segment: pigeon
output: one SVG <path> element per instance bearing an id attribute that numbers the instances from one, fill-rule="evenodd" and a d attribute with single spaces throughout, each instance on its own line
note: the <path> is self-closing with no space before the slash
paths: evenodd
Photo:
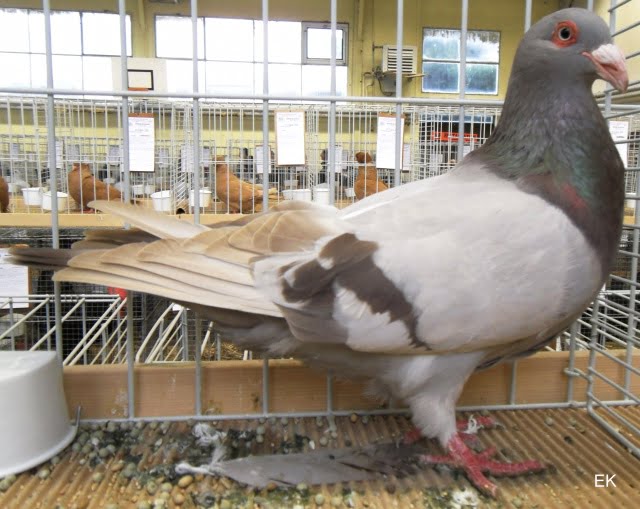
<path id="1" fill-rule="evenodd" d="M 160 295 L 190 307 L 243 347 L 296 357 L 339 374 L 369 379 L 376 391 L 408 404 L 418 436 L 437 439 L 445 452 L 442 456 L 422 455 L 424 465 L 443 464 L 462 471 L 481 492 L 496 497 L 498 487 L 486 475 L 515 475 L 542 471 L 548 466 L 539 459 L 505 464 L 492 457 L 493 450 L 474 452 L 455 419 L 455 402 L 473 371 L 539 351 L 580 316 L 605 283 L 615 257 L 622 228 L 624 195 L 624 167 L 591 91 L 592 83 L 600 77 L 622 92 L 629 82 L 623 54 L 612 42 L 606 23 L 585 9 L 568 8 L 543 17 L 524 36 L 516 52 L 500 122 L 486 143 L 466 156 L 447 174 L 398 186 L 370 196 L 343 209 L 303 202 L 286 202 L 263 212 L 215 227 L 192 224 L 123 203 L 95 202 L 93 207 L 122 218 L 154 238 L 72 256 L 63 255 L 55 280 L 86 282 Z M 37 258 L 32 249 L 25 251 L 25 260 Z M 19 263 L 21 250 L 13 249 L 13 255 Z"/>
<path id="2" fill-rule="evenodd" d="M 88 209 L 87 204 L 94 200 L 122 200 L 122 193 L 114 187 L 109 185 L 94 177 L 88 164 L 84 163 L 73 163 L 72 168 L 68 175 L 68 182 L 69 194 L 84 210 Z"/>
<path id="3" fill-rule="evenodd" d="M 242 180 L 232 173 L 225 161 L 225 156 L 219 156 L 216 161 L 216 196 L 228 209 L 230 213 L 244 213 L 251 212 L 255 209 L 260 209 L 262 205 L 263 191 L 261 187 Z M 277 194 L 277 189 L 269 189 L 269 195 Z"/>
<path id="4" fill-rule="evenodd" d="M 388 186 L 378 178 L 377 171 L 374 165 L 369 164 L 372 160 L 370 154 L 362 152 L 358 152 L 355 156 L 357 160 L 361 165 L 354 183 L 354 193 L 359 201 L 369 195 L 377 193 L 388 189 Z"/>
<path id="5" fill-rule="evenodd" d="M 8 184 L 4 178 L 0 176 L 0 212 L 3 213 L 9 212 L 9 206 L 10 200 L 8 188 Z"/>

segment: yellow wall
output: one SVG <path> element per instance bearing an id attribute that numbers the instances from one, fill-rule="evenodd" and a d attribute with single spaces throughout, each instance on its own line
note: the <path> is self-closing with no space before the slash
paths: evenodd
<path id="1" fill-rule="evenodd" d="M 340 0 L 338 4 L 338 21 L 349 23 L 349 94 L 354 95 L 382 96 L 377 82 L 365 74 L 381 63 L 381 50 L 372 51 L 372 45 L 396 44 L 396 2 L 391 0 Z M 469 29 L 497 30 L 501 32 L 501 43 L 498 98 L 504 98 L 512 59 L 524 27 L 524 0 L 471 0 L 468 21 Z M 460 26 L 460 1 L 444 2 L 440 0 L 404 0 L 404 44 L 416 46 L 420 56 L 423 27 L 456 28 Z M 132 19 L 133 52 L 136 57 L 155 57 L 154 32 L 154 18 L 156 14 L 190 14 L 190 2 L 184 1 L 178 5 L 153 4 L 145 0 L 129 0 L 125 6 Z M 329 21 L 329 1 L 270 0 L 270 19 L 308 21 Z M 200 16 L 212 16 L 261 19 L 261 2 L 257 0 L 203 0 L 198 7 Z M 51 0 L 52 10 L 84 10 L 117 12 L 117 1 Z M 559 8 L 559 0 L 533 0 L 532 22 Z M 458 95 L 422 94 L 420 78 L 405 82 L 403 94 L 418 97 L 456 97 Z M 0 0 L 0 7 L 41 8 L 41 0 Z M 497 96 L 480 96 L 493 99 Z"/>

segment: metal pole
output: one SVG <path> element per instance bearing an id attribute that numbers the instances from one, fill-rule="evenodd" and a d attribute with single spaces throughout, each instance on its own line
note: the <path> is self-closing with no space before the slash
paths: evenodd
<path id="1" fill-rule="evenodd" d="M 128 418 L 135 417 L 135 395 L 134 391 L 135 383 L 134 369 L 135 363 L 133 317 L 134 313 L 133 302 L 133 292 L 126 291 L 126 329 L 127 380 L 128 402 Z M 128 119 L 129 101 L 127 96 L 122 96 L 121 101 L 121 121 L 123 133 L 122 155 L 124 187 L 123 191 L 125 203 L 131 200 L 129 153 L 129 126 Z M 128 73 L 126 27 L 126 11 L 125 0 L 118 0 L 118 4 L 120 27 L 120 54 L 121 88 L 124 91 L 128 89 Z M 126 223 L 125 228 L 130 227 Z"/>
<path id="2" fill-rule="evenodd" d="M 396 76 L 396 99 L 402 98 L 402 60 L 403 50 L 403 25 L 404 11 L 403 0 L 397 0 L 397 13 L 396 36 L 397 55 Z M 396 110 L 395 114 L 396 122 L 395 160 L 394 177 L 394 186 L 399 186 L 401 183 L 401 165 L 403 149 L 402 144 L 402 135 L 404 128 L 404 124 L 402 121 L 402 105 L 396 102 Z"/>
<path id="3" fill-rule="evenodd" d="M 327 157 L 328 169 L 329 203 L 333 205 L 335 202 L 335 154 L 336 132 L 336 101 L 331 101 L 329 105 L 329 122 L 328 126 L 329 132 L 329 144 Z M 331 0 L 330 5 L 331 36 L 330 77 L 330 92 L 331 96 L 336 96 L 336 40 L 337 18 L 337 0 Z"/>
<path id="4" fill-rule="evenodd" d="M 194 222 L 199 225 L 200 219 L 200 123 L 200 106 L 199 99 L 193 97 L 193 121 L 192 125 L 193 131 L 192 135 L 194 152 L 193 157 L 193 173 L 194 211 Z M 192 42 L 193 46 L 192 64 L 193 72 L 193 92 L 198 94 L 199 90 L 198 67 L 198 42 L 197 23 L 198 19 L 197 14 L 197 1 L 191 0 L 191 7 L 192 32 L 193 38 Z"/>
<path id="5" fill-rule="evenodd" d="M 269 163 L 270 157 L 270 150 L 268 142 L 269 138 L 269 101 L 268 96 L 269 92 L 268 79 L 268 37 L 269 5 L 268 0 L 262 0 L 263 45 L 263 93 L 265 97 L 263 101 L 262 132 L 263 130 L 263 211 L 268 210 L 268 192 L 270 167 Z M 262 410 L 265 415 L 269 412 L 269 360 L 266 356 L 263 360 L 262 371 L 262 378 L 263 382 L 262 393 Z"/>
<path id="6" fill-rule="evenodd" d="M 50 178 L 51 208 L 52 248 L 59 248 L 59 226 L 57 193 L 58 179 L 56 163 L 55 136 L 55 111 L 53 90 L 47 95 L 47 130 L 48 136 L 47 143 Z M 53 89 L 53 77 L 50 2 L 49 0 L 43 0 L 43 6 L 45 26 L 46 67 L 47 73 L 47 89 Z M 61 289 L 60 282 L 54 282 L 54 307 L 56 350 L 59 361 L 63 362 Z"/>
<path id="7" fill-rule="evenodd" d="M 459 97 L 462 101 L 465 97 L 466 75 L 466 45 L 468 21 L 468 0 L 462 0 L 461 9 L 460 52 L 460 61 L 459 84 L 460 90 Z M 464 106 L 460 104 L 459 111 L 458 134 L 458 148 L 457 163 L 462 160 L 464 153 L 465 110 Z"/>
<path id="8" fill-rule="evenodd" d="M 532 0 L 526 0 L 525 3 L 525 15 L 524 32 L 528 31 L 531 26 L 532 6 Z"/>
<path id="9" fill-rule="evenodd" d="M 269 92 L 268 79 L 268 21 L 269 23 L 268 11 L 269 5 L 267 0 L 262 0 L 263 45 L 263 96 L 264 94 L 263 105 L 262 127 L 263 135 L 263 211 L 268 210 L 268 193 L 270 166 L 269 162 L 270 158 L 270 148 L 268 143 L 269 137 L 269 101 L 268 96 Z"/>

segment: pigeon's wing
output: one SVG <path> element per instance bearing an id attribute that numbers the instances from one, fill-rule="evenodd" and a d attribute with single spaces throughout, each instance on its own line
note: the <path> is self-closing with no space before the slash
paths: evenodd
<path id="1" fill-rule="evenodd" d="M 516 183 L 481 172 L 470 175 L 453 175 L 398 188 L 375 195 L 340 214 L 347 227 L 347 232 L 317 241 L 312 252 L 266 256 L 253 264 L 257 287 L 280 308 L 295 337 L 302 341 L 344 343 L 353 350 L 373 352 L 424 352 L 470 351 L 519 342 L 545 340 L 583 309 L 597 292 L 601 275 L 599 260 L 582 234 L 562 211 L 536 195 L 520 190 Z"/>
<path id="2" fill-rule="evenodd" d="M 104 212 L 109 211 L 160 239 L 152 242 L 129 242 L 116 248 L 86 250 L 68 261 L 68 267 L 58 272 L 54 279 L 61 281 L 89 282 L 159 295 L 181 302 L 248 313 L 277 317 L 281 316 L 280 310 L 255 288 L 252 273 L 253 258 L 269 253 L 311 250 L 316 239 L 337 233 L 341 223 L 336 219 L 337 209 L 326 207 L 302 206 L 298 204 L 284 205 L 267 214 L 237 221 L 228 225 L 212 228 L 165 216 L 149 210 L 117 202 L 94 202 L 93 206 Z M 31 251 L 21 254 L 22 250 L 16 249 L 13 256 L 29 263 Z M 133 233 L 129 240 L 145 237 L 139 233 Z"/>

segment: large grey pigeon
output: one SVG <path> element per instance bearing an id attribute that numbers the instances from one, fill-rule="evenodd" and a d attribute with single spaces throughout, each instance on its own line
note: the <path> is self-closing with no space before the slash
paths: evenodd
<path id="1" fill-rule="evenodd" d="M 573 8 L 558 11 L 540 20 L 526 33 L 516 53 L 500 123 L 488 141 L 461 161 L 449 174 L 380 192 L 342 210 L 294 201 L 216 228 L 194 225 L 127 204 L 95 201 L 94 208 L 117 215 L 150 235 L 132 233 L 120 248 L 92 250 L 111 241 L 96 237 L 79 247 L 90 250 L 68 261 L 68 254 L 45 251 L 46 264 L 67 263 L 55 279 L 101 284 L 161 295 L 185 304 L 211 320 L 233 341 L 271 353 L 292 355 L 342 374 L 370 378 L 380 392 L 406 402 L 411 408 L 414 424 L 423 436 L 437 438 L 448 455 L 424 457 L 426 463 L 442 462 L 463 469 L 474 484 L 485 493 L 496 494 L 496 487 L 484 474 L 511 475 L 545 469 L 542 462 L 502 463 L 471 449 L 456 425 L 454 406 L 467 378 L 477 369 L 537 351 L 575 320 L 598 293 L 610 271 L 621 233 L 624 200 L 623 165 L 590 89 L 595 79 L 602 78 L 623 92 L 628 82 L 623 54 L 612 42 L 605 22 L 586 10 Z M 36 252 L 14 251 L 17 261 L 38 262 Z"/>

